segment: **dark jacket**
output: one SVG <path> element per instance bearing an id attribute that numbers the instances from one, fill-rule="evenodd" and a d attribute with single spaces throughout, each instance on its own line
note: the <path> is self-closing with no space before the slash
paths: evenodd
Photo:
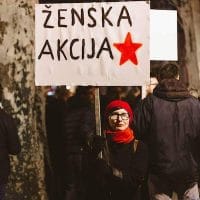
<path id="1" fill-rule="evenodd" d="M 64 155 L 64 169 L 65 167 L 64 173 L 66 193 L 66 199 L 85 199 L 87 183 L 87 178 L 84 176 L 88 168 L 89 149 L 88 144 L 89 139 L 95 132 L 95 117 L 93 107 L 89 101 L 85 99 L 75 95 L 68 100 L 64 118 L 63 131 Z"/>
<path id="2" fill-rule="evenodd" d="M 53 169 L 57 172 L 55 173 L 61 173 L 61 164 L 63 161 L 63 144 L 62 133 L 62 129 L 64 114 L 65 106 L 66 104 L 64 100 L 59 99 L 52 96 L 47 96 L 46 103 L 46 127 L 48 146 L 50 155 L 50 159 L 52 164 Z"/>
<path id="3" fill-rule="evenodd" d="M 79 153 L 83 151 L 85 149 L 88 138 L 92 135 L 95 134 L 95 114 L 93 105 L 89 102 L 79 98 L 79 97 L 75 96 L 73 97 L 72 97 L 68 100 L 64 118 L 63 131 L 63 138 L 65 153 Z"/>
<path id="4" fill-rule="evenodd" d="M 150 161 L 150 172 L 176 181 L 187 182 L 193 182 L 197 180 L 197 162 L 193 153 L 200 150 L 195 149 L 196 143 L 199 139 L 200 131 L 200 104 L 198 100 L 191 96 L 189 94 L 185 86 L 179 81 L 175 79 L 165 79 L 155 88 L 153 94 L 144 99 L 138 110 L 135 111 L 135 126 L 139 137 L 147 143 L 149 147 Z"/>
<path id="5" fill-rule="evenodd" d="M 132 142 L 128 144 L 122 144 L 112 143 L 110 146 L 110 150 L 112 162 L 112 166 L 115 168 L 119 169 L 122 173 L 123 176 L 121 180 L 120 178 L 113 176 L 111 178 L 110 186 L 111 190 L 111 194 L 112 200 L 122 200 L 120 199 L 129 200 L 136 199 L 137 194 L 139 186 L 142 184 L 147 172 L 148 160 L 148 153 L 147 148 L 144 143 L 140 142 L 138 142 L 137 149 L 134 153 L 133 142 Z"/>
<path id="6" fill-rule="evenodd" d="M 6 113 L 1 109 L 0 110 L 0 184 L 5 183 L 7 182 L 8 176 L 10 172 L 10 165 L 9 158 L 9 154 L 15 155 L 19 153 L 20 151 L 20 147 L 19 138 L 18 138 L 16 126 L 13 120 L 10 115 Z"/>
<path id="7" fill-rule="evenodd" d="M 110 152 L 110 161 L 111 166 L 108 166 L 105 162 L 103 165 L 104 160 L 98 160 L 102 162 L 97 162 L 96 166 L 93 167 L 94 173 L 93 179 L 96 177 L 96 182 L 95 180 L 91 190 L 94 194 L 95 198 L 92 199 L 103 200 L 108 200 L 106 199 L 113 200 L 138 200 L 140 195 L 140 190 L 141 185 L 145 182 L 143 182 L 147 173 L 148 163 L 148 151 L 146 146 L 143 142 L 139 141 L 137 146 L 137 150 L 134 151 L 133 141 L 127 144 L 119 144 L 112 142 L 108 144 Z M 122 172 L 122 177 L 118 177 L 113 174 L 112 168 L 115 168 Z M 96 186 L 97 188 L 95 192 Z"/>

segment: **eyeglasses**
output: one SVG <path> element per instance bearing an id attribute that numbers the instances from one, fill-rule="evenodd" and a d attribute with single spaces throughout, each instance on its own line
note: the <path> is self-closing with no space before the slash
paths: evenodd
<path id="1" fill-rule="evenodd" d="M 117 120 L 120 116 L 122 120 L 128 120 L 129 118 L 129 114 L 127 113 L 120 113 L 122 114 L 115 113 L 111 113 L 110 116 L 109 116 L 111 120 Z"/>

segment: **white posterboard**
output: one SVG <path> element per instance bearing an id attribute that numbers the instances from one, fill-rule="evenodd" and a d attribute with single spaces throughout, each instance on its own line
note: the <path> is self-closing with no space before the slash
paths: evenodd
<path id="1" fill-rule="evenodd" d="M 151 9 L 150 12 L 150 60 L 166 60 L 175 61 L 178 59 L 177 52 L 177 11 L 173 10 L 155 10 Z"/>
<path id="2" fill-rule="evenodd" d="M 139 85 L 146 85 L 149 81 L 150 66 L 149 51 L 149 16 L 150 9 L 149 4 L 144 1 L 138 2 L 118 2 L 84 3 L 56 4 L 36 4 L 35 9 L 35 81 L 36 85 L 87 85 L 108 86 L 122 85 L 126 86 Z"/>

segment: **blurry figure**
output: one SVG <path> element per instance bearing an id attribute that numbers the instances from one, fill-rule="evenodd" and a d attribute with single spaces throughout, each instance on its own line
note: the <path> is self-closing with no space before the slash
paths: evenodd
<path id="1" fill-rule="evenodd" d="M 54 92 L 52 86 L 44 86 L 43 88 L 43 92 L 45 97 L 54 95 L 55 94 L 55 90 Z"/>
<path id="2" fill-rule="evenodd" d="M 150 85 L 147 85 L 146 92 L 146 96 L 153 93 L 154 88 L 158 85 L 158 81 L 156 77 L 151 77 L 150 80 Z"/>
<path id="3" fill-rule="evenodd" d="M 72 94 L 70 90 L 66 89 L 66 86 L 60 86 L 56 88 L 55 93 L 55 97 L 59 100 L 66 102 L 68 99 L 68 98 L 72 96 Z"/>
<path id="4" fill-rule="evenodd" d="M 123 99 L 128 102 L 132 109 L 133 110 L 134 110 L 141 100 L 141 87 L 137 86 L 132 87 L 130 90 L 129 90 L 127 95 L 126 98 Z"/>
<path id="5" fill-rule="evenodd" d="M 103 110 L 104 110 L 107 104 L 113 100 L 121 99 L 125 98 L 126 94 L 126 92 L 127 88 L 122 86 L 110 86 L 106 88 L 108 89 L 107 90 L 106 95 L 102 96 L 101 98 L 102 106 Z"/>
<path id="6" fill-rule="evenodd" d="M 94 193 L 93 199 L 98 200 L 134 200 L 141 200 L 141 188 L 143 184 L 146 174 L 147 176 L 148 153 L 146 145 L 140 141 L 136 140 L 134 131 L 130 127 L 133 120 L 133 112 L 131 108 L 127 102 L 120 100 L 114 100 L 107 105 L 105 110 L 106 126 L 104 131 L 106 136 L 109 158 L 108 160 L 98 158 L 91 168 L 94 172 L 94 182 L 93 187 L 91 192 Z M 96 190 L 94 185 L 96 184 Z"/>
<path id="7" fill-rule="evenodd" d="M 65 180 L 65 200 L 83 200 L 86 198 L 87 184 L 87 177 L 86 177 L 88 165 L 89 153 L 89 148 L 88 143 L 90 139 L 95 133 L 95 118 L 94 101 L 94 97 L 95 87 L 89 86 L 78 86 L 75 95 L 68 99 L 65 114 L 63 125 L 63 136 L 62 136 L 64 144 L 64 163 L 65 170 L 64 174 Z"/>
<path id="8" fill-rule="evenodd" d="M 51 184 L 47 188 L 49 195 L 49 199 L 52 200 L 62 200 L 64 197 L 64 193 L 63 172 L 63 164 L 62 166 L 63 158 L 63 148 L 62 131 L 62 127 L 64 115 L 64 111 L 66 106 L 66 101 L 72 93 L 68 90 L 66 90 L 66 86 L 58 86 L 60 87 L 53 88 L 51 87 L 47 92 L 48 96 L 46 98 L 46 127 L 48 144 L 50 157 L 50 160 L 52 168 L 52 172 L 49 172 L 51 175 L 48 176 L 48 180 L 49 179 L 47 184 Z"/>
<path id="9" fill-rule="evenodd" d="M 10 114 L 6 113 L 3 109 L 4 108 L 0 108 L 0 200 L 4 200 L 5 198 L 5 189 L 8 179 L 9 174 L 10 172 L 10 168 L 9 155 L 15 155 L 19 153 L 21 148 L 20 147 L 19 139 L 16 125 L 13 119 Z M 2 101 L 2 88 L 0 85 L 0 101 Z"/>
<path id="10" fill-rule="evenodd" d="M 179 80 L 179 67 L 175 64 L 168 63 L 160 68 L 158 75 L 158 79 L 159 83 L 153 91 L 153 94 L 147 96 L 135 112 L 135 122 L 134 124 L 139 137 L 148 144 L 150 157 L 149 178 L 149 189 L 150 199 L 155 200 L 172 200 L 172 192 L 176 192 L 178 196 L 178 199 L 191 200 L 199 200 L 198 184 L 199 168 L 199 163 L 200 123 L 200 104 L 198 100 L 190 95 L 185 84 Z"/>

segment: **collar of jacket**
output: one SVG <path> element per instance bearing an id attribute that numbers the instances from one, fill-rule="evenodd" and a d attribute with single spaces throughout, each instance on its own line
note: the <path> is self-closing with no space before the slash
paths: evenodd
<path id="1" fill-rule="evenodd" d="M 189 97 L 190 97 L 189 91 L 187 89 L 186 85 L 180 81 L 176 79 L 164 79 L 157 85 L 153 92 L 154 95 L 160 98 L 171 101 L 180 101 L 185 99 Z"/>

